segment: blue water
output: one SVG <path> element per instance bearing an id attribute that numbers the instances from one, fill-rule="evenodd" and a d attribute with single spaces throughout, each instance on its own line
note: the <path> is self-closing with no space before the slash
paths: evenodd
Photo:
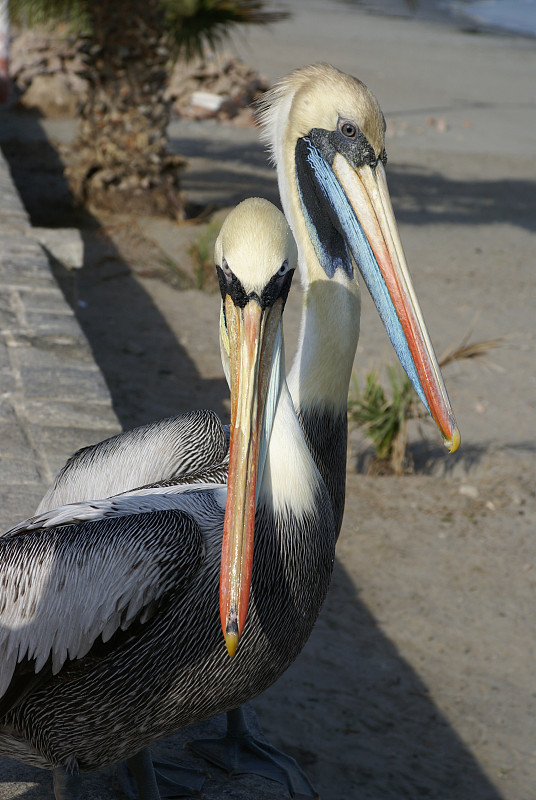
<path id="1" fill-rule="evenodd" d="M 536 37 L 536 0 L 342 0 L 349 4 L 357 4 L 372 13 L 401 16 L 437 22 L 449 23 L 461 28 L 487 32 L 505 33 L 532 37 Z"/>
<path id="2" fill-rule="evenodd" d="M 510 33 L 536 37 L 536 0 L 475 0 L 475 2 L 457 2 L 453 0 L 447 4 L 461 19 L 465 18 L 474 23 L 479 27 L 494 29 Z"/>

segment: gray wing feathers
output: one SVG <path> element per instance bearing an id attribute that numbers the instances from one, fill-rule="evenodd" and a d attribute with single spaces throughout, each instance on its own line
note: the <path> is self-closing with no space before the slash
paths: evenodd
<path id="1" fill-rule="evenodd" d="M 204 410 L 191 412 L 136 428 L 80 450 L 69 459 L 40 503 L 36 513 L 71 502 L 107 497 L 136 487 L 169 480 L 215 467 L 225 460 L 228 447 L 228 436 L 219 418 L 211 411 Z"/>
<path id="2" fill-rule="evenodd" d="M 42 529 L 0 539 L 0 698 L 10 684 L 17 663 L 25 657 L 34 661 L 37 673 L 51 657 L 53 674 L 57 673 L 68 659 L 83 658 L 100 635 L 106 642 L 119 628 L 126 629 L 145 608 L 173 590 L 178 590 L 188 582 L 200 567 L 205 554 L 201 530 L 192 517 L 178 510 L 167 510 L 133 516 L 102 519 L 48 530 Z"/>
<path id="3" fill-rule="evenodd" d="M 197 520 L 202 520 L 208 512 L 209 518 L 214 513 L 224 513 L 226 500 L 226 485 L 197 483 L 195 484 L 177 484 L 138 488 L 119 495 L 98 500 L 71 503 L 42 512 L 16 525 L 0 537 L 6 539 L 14 537 L 26 532 L 115 517 L 125 517 L 153 511 L 177 510 L 190 514 Z"/>

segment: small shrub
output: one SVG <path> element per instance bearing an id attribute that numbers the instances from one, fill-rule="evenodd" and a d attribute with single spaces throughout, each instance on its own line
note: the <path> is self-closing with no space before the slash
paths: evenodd
<path id="1" fill-rule="evenodd" d="M 397 475 L 402 474 L 407 467 L 407 453 L 408 421 L 417 419 L 431 420 L 424 408 L 405 372 L 399 367 L 389 366 L 387 370 L 390 387 L 389 397 L 384 389 L 376 371 L 367 374 L 365 388 L 361 390 L 355 374 L 353 376 L 353 389 L 348 400 L 348 416 L 350 424 L 361 428 L 372 441 L 376 456 L 376 468 L 381 472 L 391 472 Z M 484 356 L 488 351 L 501 345 L 502 340 L 491 340 L 473 343 L 468 342 L 470 331 L 459 345 L 449 348 L 439 361 L 439 366 L 443 368 L 454 361 L 472 359 Z"/>
<path id="2" fill-rule="evenodd" d="M 408 420 L 423 416 L 420 410 L 420 401 L 416 394 L 410 381 L 400 368 L 390 366 L 387 370 L 391 390 L 389 399 L 375 371 L 367 374 L 365 388 L 361 391 L 355 373 L 353 377 L 353 391 L 348 402 L 349 421 L 363 429 L 373 443 L 377 459 L 388 464 L 392 472 L 399 474 L 403 473 L 406 454 Z"/>

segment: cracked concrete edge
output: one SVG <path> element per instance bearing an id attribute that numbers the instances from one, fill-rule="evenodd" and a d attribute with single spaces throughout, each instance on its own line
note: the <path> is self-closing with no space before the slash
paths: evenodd
<path id="1" fill-rule="evenodd" d="M 48 261 L 13 182 L 8 165 L 0 152 L 0 433 L 3 443 L 0 453 L 0 523 L 4 530 L 17 521 L 31 514 L 58 470 L 76 449 L 116 433 L 120 428 L 104 378 L 93 358 L 88 342 L 54 278 Z"/>

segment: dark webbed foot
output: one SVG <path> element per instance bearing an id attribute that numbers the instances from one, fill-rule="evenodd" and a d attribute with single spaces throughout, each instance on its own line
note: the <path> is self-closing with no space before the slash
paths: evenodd
<path id="1" fill-rule="evenodd" d="M 254 736 L 248 729 L 242 707 L 227 713 L 227 732 L 224 737 L 217 739 L 196 740 L 188 744 L 189 749 L 196 754 L 217 765 L 232 775 L 247 774 L 255 774 L 282 783 L 287 789 L 291 798 L 318 798 L 318 794 L 294 759 L 279 751 L 267 742 Z"/>
<path id="2" fill-rule="evenodd" d="M 173 800 L 174 798 L 199 797 L 204 781 L 204 776 L 197 771 L 184 766 L 179 763 L 171 763 L 160 761 L 153 762 L 149 750 L 145 749 L 125 762 L 127 766 L 121 765 L 119 775 L 122 788 L 125 794 L 132 800 Z"/>
<path id="3" fill-rule="evenodd" d="M 57 767 L 53 769 L 53 783 L 55 800 L 79 800 L 81 787 L 81 779 L 78 772 L 71 772 L 62 767 Z"/>

